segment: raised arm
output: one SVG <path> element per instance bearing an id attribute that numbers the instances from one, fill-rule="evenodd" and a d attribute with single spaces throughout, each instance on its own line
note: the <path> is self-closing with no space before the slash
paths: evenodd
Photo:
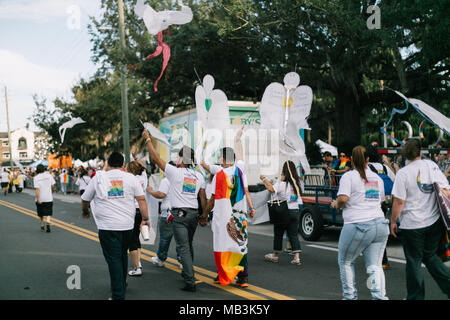
<path id="1" fill-rule="evenodd" d="M 159 154 L 156 151 L 152 143 L 151 137 L 147 130 L 144 130 L 142 134 L 145 140 L 145 143 L 150 154 L 151 159 L 152 159 L 161 170 L 165 171 L 166 166 L 166 162 L 160 158 Z"/>
<path id="2" fill-rule="evenodd" d="M 260 175 L 260 178 L 264 184 L 267 190 L 272 193 L 275 193 L 275 189 L 274 189 L 272 184 L 270 182 L 264 175 Z"/>

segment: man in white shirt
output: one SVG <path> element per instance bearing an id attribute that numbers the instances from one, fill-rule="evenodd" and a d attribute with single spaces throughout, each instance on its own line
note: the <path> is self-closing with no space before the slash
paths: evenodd
<path id="1" fill-rule="evenodd" d="M 9 174 L 7 170 L 7 168 L 3 168 L 3 171 L 1 173 L 1 187 L 3 191 L 5 196 L 7 195 L 8 190 L 9 178 Z"/>
<path id="2" fill-rule="evenodd" d="M 421 160 L 420 142 L 414 139 L 407 142 L 402 151 L 409 163 L 397 172 L 392 193 L 394 198 L 391 220 L 391 234 L 395 237 L 399 236 L 402 242 L 406 260 L 407 300 L 423 300 L 425 296 L 424 277 L 421 266 L 423 262 L 434 279 L 443 292 L 450 298 L 450 270 L 440 259 L 437 255 L 437 250 L 444 233 L 444 228 L 441 221 L 433 183 L 437 183 L 445 192 L 450 193 L 450 187 L 447 180 L 436 164 L 429 160 Z"/>
<path id="3" fill-rule="evenodd" d="M 36 193 L 36 199 L 37 213 L 40 218 L 41 231 L 44 231 L 44 224 L 46 224 L 46 232 L 49 233 L 50 231 L 50 216 L 52 216 L 53 200 L 52 193 L 54 190 L 55 180 L 47 170 L 41 164 L 37 166 L 36 172 L 37 174 L 33 180 Z"/>
<path id="4" fill-rule="evenodd" d="M 194 236 L 198 223 L 199 210 L 203 210 L 206 204 L 205 183 L 203 175 L 194 169 L 195 163 L 194 151 L 185 145 L 179 152 L 179 158 L 177 162 L 177 167 L 168 164 L 160 158 L 153 145 L 148 131 L 144 130 L 142 134 L 144 138 L 151 158 L 161 170 L 165 172 L 166 176 L 170 183 L 169 199 L 172 209 L 173 218 L 172 223 L 173 232 L 177 246 L 177 250 L 180 256 L 182 265 L 182 275 L 185 281 L 185 286 L 181 290 L 192 292 L 196 291 L 193 263 L 194 254 L 192 245 Z"/>
<path id="5" fill-rule="evenodd" d="M 82 211 L 85 218 L 89 218 L 89 207 L 92 200 L 94 205 L 92 211 L 98 230 L 99 239 L 105 259 L 108 265 L 110 275 L 112 296 L 112 300 L 121 300 L 125 299 L 128 258 L 127 252 L 131 235 L 134 225 L 136 210 L 135 209 L 135 200 L 137 200 L 142 216 L 142 225 L 146 225 L 150 228 L 147 205 L 142 187 L 135 176 L 129 173 L 123 171 L 124 158 L 119 152 L 113 152 L 108 159 L 104 171 L 98 171 L 90 183 L 81 197 L 82 201 Z"/>

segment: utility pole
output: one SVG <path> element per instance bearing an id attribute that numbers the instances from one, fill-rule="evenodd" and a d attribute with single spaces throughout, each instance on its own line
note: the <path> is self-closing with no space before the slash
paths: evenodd
<path id="1" fill-rule="evenodd" d="M 11 171 L 13 168 L 12 149 L 11 137 L 10 128 L 9 114 L 8 107 L 7 88 L 5 85 L 5 97 L 6 111 L 7 121 L 8 139 L 9 149 L 10 161 Z"/>
<path id="2" fill-rule="evenodd" d="M 119 20 L 119 26 L 121 49 L 121 58 L 122 60 L 120 64 L 121 90 L 122 114 L 122 126 L 123 142 L 124 146 L 123 151 L 125 155 L 125 161 L 127 164 L 130 160 L 130 149 L 129 126 L 128 105 L 127 92 L 126 69 L 124 64 L 125 54 L 125 38 L 124 15 L 124 9 L 123 0 L 118 0 Z"/>

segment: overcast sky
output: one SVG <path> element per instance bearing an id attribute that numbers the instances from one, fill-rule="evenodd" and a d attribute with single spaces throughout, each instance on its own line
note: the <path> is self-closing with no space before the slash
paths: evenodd
<path id="1" fill-rule="evenodd" d="M 92 75 L 97 68 L 90 60 L 92 47 L 87 30 L 87 26 L 90 21 L 88 16 L 100 16 L 100 0 L 0 0 L 0 131 L 7 131 L 5 108 L 5 86 L 7 86 L 11 130 L 23 127 L 29 122 L 33 129 L 32 121 L 28 119 L 32 114 L 35 107 L 32 97 L 33 93 L 46 97 L 50 103 L 55 97 L 71 97 L 70 87 L 81 78 Z"/>

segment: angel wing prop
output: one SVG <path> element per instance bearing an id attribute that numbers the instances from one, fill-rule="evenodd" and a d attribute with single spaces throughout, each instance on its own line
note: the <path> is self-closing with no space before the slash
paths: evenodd
<path id="1" fill-rule="evenodd" d="M 270 84 L 266 89 L 263 95 L 260 108 L 261 122 L 261 126 L 266 129 L 279 129 L 280 133 L 281 147 L 280 152 L 291 158 L 295 158 L 299 159 L 304 169 L 308 173 L 310 169 L 305 153 L 305 147 L 304 142 L 300 135 L 300 129 L 310 129 L 306 119 L 310 113 L 313 95 L 310 87 L 305 85 L 299 86 L 300 82 L 300 77 L 296 72 L 290 72 L 284 78 L 284 85 L 276 82 Z"/>
<path id="2" fill-rule="evenodd" d="M 171 56 L 170 48 L 167 44 L 163 42 L 163 30 L 167 30 L 170 25 L 180 25 L 188 23 L 192 21 L 193 15 L 192 11 L 189 7 L 184 5 L 181 0 L 177 1 L 181 7 L 181 11 L 166 10 L 158 12 L 154 10 L 151 6 L 144 4 L 144 0 L 138 0 L 134 10 L 137 16 L 143 18 L 145 26 L 150 34 L 154 35 L 158 35 L 158 45 L 154 53 L 146 57 L 147 60 L 163 54 L 163 64 L 161 73 L 155 83 L 154 87 L 155 93 L 157 90 L 157 85 L 163 74 L 167 66 Z"/>
<path id="3" fill-rule="evenodd" d="M 61 142 L 63 143 L 66 130 L 73 127 L 78 124 L 85 123 L 85 121 L 78 117 L 70 120 L 59 127 L 59 133 L 61 138 Z"/>
<path id="4" fill-rule="evenodd" d="M 230 119 L 227 96 L 222 90 L 214 89 L 215 82 L 213 77 L 210 75 L 206 75 L 203 79 L 203 84 L 196 87 L 195 97 L 198 122 L 200 122 L 202 131 L 200 145 L 202 152 L 205 147 L 205 151 L 209 142 L 210 148 L 213 151 L 217 150 L 223 137 L 224 130 L 230 127 Z M 210 143 L 214 137 L 212 136 L 217 133 L 218 129 L 222 135 L 214 146 Z M 215 129 L 214 132 L 209 129 Z"/>

